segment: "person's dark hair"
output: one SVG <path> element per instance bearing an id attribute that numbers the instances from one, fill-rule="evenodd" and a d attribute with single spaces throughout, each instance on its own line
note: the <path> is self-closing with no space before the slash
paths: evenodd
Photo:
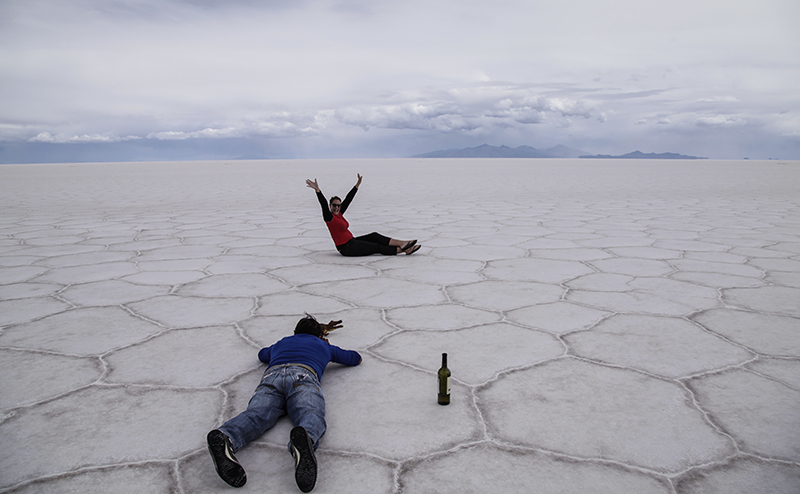
<path id="1" fill-rule="evenodd" d="M 329 203 L 330 204 L 332 204 L 334 200 L 339 200 L 341 204 L 341 198 L 338 197 L 338 196 L 334 196 L 330 198 Z"/>
<path id="2" fill-rule="evenodd" d="M 294 334 L 310 334 L 314 336 L 321 337 L 322 335 L 322 329 L 319 323 L 312 315 L 306 314 L 306 317 L 299 320 L 295 328 Z"/>

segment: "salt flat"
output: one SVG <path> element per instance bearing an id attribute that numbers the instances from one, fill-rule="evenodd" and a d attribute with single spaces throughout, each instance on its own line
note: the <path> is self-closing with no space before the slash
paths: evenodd
<path id="1" fill-rule="evenodd" d="M 797 493 L 800 481 L 800 162 L 539 160 L 326 160 L 312 161 L 204 162 L 0 166 L 0 492 L 231 492 L 215 473 L 204 435 L 244 408 L 263 371 L 256 351 L 289 334 L 305 310 L 322 320 L 343 319 L 344 327 L 331 335 L 332 343 L 362 352 L 364 364 L 350 369 L 331 364 L 322 379 L 330 425 L 318 452 L 320 469 L 316 492 L 387 493 L 456 492 Z M 336 253 L 306 178 L 317 178 L 324 194 L 345 196 L 360 172 L 365 180 L 347 215 L 355 235 L 378 231 L 396 238 L 417 238 L 424 247 L 414 256 L 345 258 Z M 286 419 L 238 455 L 249 476 L 243 492 L 295 492 L 292 460 L 285 448 L 290 425 Z M 451 406 L 436 405 L 436 370 L 446 351 L 454 379 Z"/>

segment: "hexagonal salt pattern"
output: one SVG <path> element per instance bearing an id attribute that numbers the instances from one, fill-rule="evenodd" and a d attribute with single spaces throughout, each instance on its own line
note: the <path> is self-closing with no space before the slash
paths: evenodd
<path id="1" fill-rule="evenodd" d="M 753 354 L 716 336 L 685 320 L 641 315 L 616 315 L 603 321 L 591 330 L 573 333 L 565 336 L 565 340 L 574 354 L 597 361 L 638 369 L 657 375 L 674 378 L 692 375 L 724 367 L 740 364 L 753 358 Z"/>
<path id="2" fill-rule="evenodd" d="M 178 489 L 178 485 L 170 465 L 160 464 L 144 464 L 140 465 L 128 465 L 96 468 L 78 473 L 61 475 L 55 478 L 32 481 L 11 492 L 26 494 L 33 494 L 47 491 L 51 492 L 72 493 L 105 494 L 109 491 L 109 486 L 113 486 L 114 492 L 122 494 L 137 494 L 145 492 L 173 492 Z"/>
<path id="3" fill-rule="evenodd" d="M 0 492 L 227 492 L 206 451 L 205 434 L 244 409 L 264 370 L 256 351 L 288 335 L 306 310 L 323 321 L 343 319 L 344 326 L 330 335 L 331 343 L 360 351 L 365 361 L 357 368 L 329 365 L 323 378 L 329 427 L 318 452 L 319 478 L 315 492 L 614 492 L 657 493 L 746 492 L 795 493 L 800 491 L 799 414 L 800 396 L 800 165 L 771 162 L 536 160 L 335 160 L 324 161 L 0 166 L 0 406 Z M 376 231 L 401 239 L 417 238 L 423 248 L 413 256 L 346 258 L 336 253 L 305 178 L 318 177 L 326 195 L 344 194 L 358 172 L 366 178 L 347 215 L 355 235 Z M 294 492 L 293 463 L 285 447 L 291 423 L 285 419 L 237 455 L 249 474 L 242 491 Z M 453 374 L 452 401 L 446 408 L 436 404 L 436 370 L 445 351 Z"/>
<path id="4" fill-rule="evenodd" d="M 563 359 L 522 371 L 514 372 L 479 391 L 479 404 L 489 425 L 489 435 L 501 441 L 533 448 L 538 448 L 580 458 L 595 458 L 618 462 L 660 472 L 678 473 L 694 466 L 724 459 L 736 452 L 729 438 L 713 427 L 679 384 L 656 379 L 631 370 L 596 365 L 572 359 Z"/>
<path id="5" fill-rule="evenodd" d="M 774 463 L 760 460 L 756 458 L 738 458 L 728 463 L 705 469 L 698 469 L 679 479 L 676 486 L 676 491 L 681 494 L 717 493 L 736 494 L 749 494 L 757 492 L 772 493 L 787 493 L 796 492 L 800 486 L 800 468 L 796 464 Z"/>
<path id="6" fill-rule="evenodd" d="M 563 345 L 556 337 L 543 333 L 502 323 L 498 323 L 451 331 L 408 331 L 393 335 L 371 348 L 374 352 L 383 357 L 405 363 L 434 372 L 438 370 L 441 353 L 450 352 L 453 356 L 448 361 L 448 365 L 456 380 L 471 385 L 483 384 L 499 373 L 513 368 L 524 367 L 562 355 L 566 351 Z"/>
<path id="7" fill-rule="evenodd" d="M 0 431 L 5 439 L 0 458 L 0 473 L 5 487 L 41 477 L 57 475 L 87 467 L 134 463 L 157 459 L 180 457 L 203 446 L 204 431 L 213 426 L 216 411 L 222 402 L 222 394 L 215 390 L 194 390 L 110 387 L 100 385 L 81 389 L 52 401 L 42 403 L 35 407 L 19 409 L 0 423 Z"/>
<path id="8" fill-rule="evenodd" d="M 546 454 L 530 449 L 504 447 L 482 444 L 441 454 L 413 466 L 402 478 L 403 492 L 414 493 L 443 492 L 475 492 L 476 484 L 486 489 L 495 486 L 509 492 L 536 492 L 550 494 L 569 492 L 582 493 L 667 493 L 671 492 L 668 482 L 639 472 L 610 464 L 590 461 L 580 461 L 562 456 Z"/>
<path id="9" fill-rule="evenodd" d="M 709 413 L 713 421 L 736 439 L 742 451 L 755 454 L 762 457 L 794 462 L 800 461 L 800 417 L 797 412 L 797 406 L 800 401 L 800 391 L 784 383 L 743 370 L 738 369 L 691 380 L 688 384 L 698 396 L 698 401 Z"/>

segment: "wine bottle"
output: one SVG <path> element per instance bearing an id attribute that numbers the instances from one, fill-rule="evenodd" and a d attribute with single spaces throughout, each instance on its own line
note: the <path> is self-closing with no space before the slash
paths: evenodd
<path id="1" fill-rule="evenodd" d="M 450 386 L 451 373 L 447 366 L 447 353 L 442 353 L 442 366 L 438 371 L 438 405 L 448 405 L 450 402 Z"/>

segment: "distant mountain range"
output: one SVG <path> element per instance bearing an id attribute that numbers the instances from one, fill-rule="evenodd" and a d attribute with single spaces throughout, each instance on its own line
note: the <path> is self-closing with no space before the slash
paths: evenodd
<path id="1" fill-rule="evenodd" d="M 684 155 L 676 153 L 643 153 L 638 150 L 627 154 L 618 156 L 608 155 L 582 155 L 578 157 L 581 158 L 610 159 L 687 159 L 707 159 L 709 158 Z"/>
<path id="2" fill-rule="evenodd" d="M 587 152 L 570 148 L 562 145 L 558 145 L 547 149 L 541 150 L 525 145 L 513 148 L 504 145 L 499 147 L 483 144 L 483 145 L 471 148 L 440 150 L 414 156 L 414 158 L 578 158 Z"/>
<path id="3" fill-rule="evenodd" d="M 624 155 L 615 156 L 611 155 L 590 155 L 583 151 L 559 145 L 546 149 L 539 149 L 525 145 L 514 148 L 503 145 L 498 147 L 484 144 L 480 146 L 470 148 L 439 150 L 414 156 L 412 158 L 584 158 L 607 159 L 707 159 L 707 158 L 684 155 L 676 153 L 643 153 L 638 150 Z"/>

